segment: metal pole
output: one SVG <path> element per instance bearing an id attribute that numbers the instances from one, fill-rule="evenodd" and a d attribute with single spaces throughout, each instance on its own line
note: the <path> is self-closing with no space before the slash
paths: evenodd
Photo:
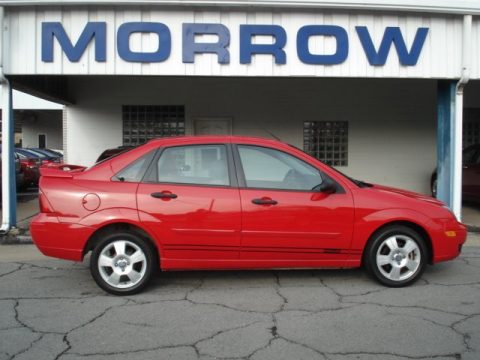
<path id="1" fill-rule="evenodd" d="M 1 169 L 2 173 L 2 223 L 0 232 L 5 233 L 9 231 L 12 226 L 16 224 L 16 187 L 14 154 L 13 150 L 14 142 L 13 114 L 12 105 L 12 90 L 9 81 L 5 77 L 3 71 L 3 55 L 5 54 L 4 43 L 4 8 L 0 6 L 0 80 L 2 96 L 2 142 L 1 146 L 2 152 L 2 165 Z"/>
<path id="2" fill-rule="evenodd" d="M 453 159 L 453 183 L 452 210 L 459 221 L 461 220 L 462 198 L 462 170 L 463 166 L 462 161 L 462 153 L 463 143 L 462 139 L 463 135 L 463 94 L 465 85 L 468 83 L 470 75 L 471 45 L 472 19 L 472 15 L 464 15 L 463 23 L 462 46 L 462 70 L 461 77 L 456 86 L 455 105 L 455 113 L 453 131 L 454 150 Z"/>

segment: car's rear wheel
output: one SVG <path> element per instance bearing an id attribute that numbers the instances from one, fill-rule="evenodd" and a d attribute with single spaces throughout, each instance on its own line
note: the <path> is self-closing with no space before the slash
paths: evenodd
<path id="1" fill-rule="evenodd" d="M 125 232 L 108 235 L 101 239 L 94 248 L 92 254 L 90 264 L 90 270 L 95 281 L 101 288 L 110 293 L 117 295 L 128 295 L 140 292 L 148 283 L 151 279 L 154 272 L 155 260 L 154 250 L 148 242 L 137 235 L 132 233 Z"/>
<path id="2" fill-rule="evenodd" d="M 385 285 L 392 287 L 400 287 L 409 285 L 416 281 L 422 274 L 425 269 L 428 251 L 424 240 L 421 235 L 409 227 L 399 225 L 395 225 L 383 229 L 374 234 L 366 249 L 364 257 L 364 264 L 368 271 L 376 280 Z"/>

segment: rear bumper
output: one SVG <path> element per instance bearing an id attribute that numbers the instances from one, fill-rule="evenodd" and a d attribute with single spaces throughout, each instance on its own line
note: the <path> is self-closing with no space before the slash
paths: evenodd
<path id="1" fill-rule="evenodd" d="M 44 255 L 68 260 L 79 261 L 83 260 L 83 250 L 94 229 L 90 227 L 76 224 L 66 223 L 60 223 L 57 217 L 42 213 L 34 217 L 30 225 L 30 231 L 34 243 Z"/>
<path id="2" fill-rule="evenodd" d="M 450 220 L 443 223 L 443 230 L 437 234 L 434 240 L 434 250 L 433 263 L 445 261 L 453 259 L 460 255 L 462 247 L 466 240 L 467 234 L 467 230 L 466 226 L 454 220 Z"/>

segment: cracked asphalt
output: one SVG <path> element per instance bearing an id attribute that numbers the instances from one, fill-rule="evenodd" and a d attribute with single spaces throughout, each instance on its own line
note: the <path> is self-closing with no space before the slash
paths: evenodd
<path id="1" fill-rule="evenodd" d="M 273 359 L 386 360 L 409 359 L 480 359 L 480 246 L 465 247 L 462 256 L 454 261 L 428 267 L 422 279 L 411 287 L 396 289 L 382 287 L 366 276 L 362 270 L 325 270 L 214 272 L 176 272 L 159 274 L 145 292 L 136 296 L 118 297 L 108 295 L 98 288 L 90 277 L 87 263 L 73 263 L 43 257 L 30 245 L 0 246 L 0 359 L 90 359 L 94 360 L 125 359 Z"/>

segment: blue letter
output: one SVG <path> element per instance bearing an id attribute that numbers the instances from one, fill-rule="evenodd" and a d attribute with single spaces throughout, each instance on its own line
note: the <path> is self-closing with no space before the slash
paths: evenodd
<path id="1" fill-rule="evenodd" d="M 394 44 L 398 54 L 399 60 L 402 65 L 409 66 L 416 65 L 417 62 L 429 29 L 421 27 L 417 30 L 410 52 L 408 51 L 399 27 L 386 27 L 378 52 L 376 50 L 367 28 L 362 26 L 357 26 L 356 30 L 368 60 L 371 65 L 384 65 L 387 59 L 392 42 Z"/>
<path id="2" fill-rule="evenodd" d="M 251 63 L 252 54 L 270 54 L 274 56 L 276 64 L 286 64 L 286 55 L 283 49 L 286 43 L 287 36 L 285 30 L 281 27 L 277 25 L 240 25 L 240 64 L 247 64 Z M 252 44 L 251 40 L 254 35 L 265 35 L 272 36 L 275 40 L 273 44 Z"/>
<path id="3" fill-rule="evenodd" d="M 183 25 L 183 63 L 194 63 L 194 59 L 195 53 L 216 53 L 218 58 L 218 63 L 223 64 L 228 64 L 230 61 L 230 55 L 227 49 L 230 43 L 230 34 L 228 28 L 221 24 L 198 24 L 188 23 Z M 218 42 L 214 43 L 195 43 L 195 35 L 212 34 L 218 36 Z"/>
<path id="4" fill-rule="evenodd" d="M 147 22 L 129 22 L 123 24 L 118 28 L 117 37 L 117 47 L 119 56 L 124 60 L 130 62 L 161 62 L 165 60 L 170 56 L 171 48 L 171 35 L 167 26 L 161 23 Z M 159 42 L 157 50 L 153 52 L 135 52 L 131 51 L 129 42 L 131 34 L 136 32 L 147 33 L 157 33 Z"/>
<path id="5" fill-rule="evenodd" d="M 106 22 L 88 22 L 75 45 L 73 45 L 60 22 L 42 22 L 42 61 L 47 62 L 53 62 L 53 47 L 54 37 L 56 37 L 62 49 L 70 62 L 78 62 L 85 51 L 88 45 L 95 36 L 95 60 L 99 62 L 106 62 Z"/>
<path id="6" fill-rule="evenodd" d="M 297 34 L 297 53 L 299 58 L 303 63 L 310 64 L 339 64 L 345 61 L 348 55 L 349 48 L 347 32 L 342 27 L 331 25 L 310 25 L 300 28 Z M 309 50 L 308 42 L 310 37 L 314 35 L 334 36 L 337 44 L 336 53 L 329 55 L 324 55 L 312 54 Z"/>

